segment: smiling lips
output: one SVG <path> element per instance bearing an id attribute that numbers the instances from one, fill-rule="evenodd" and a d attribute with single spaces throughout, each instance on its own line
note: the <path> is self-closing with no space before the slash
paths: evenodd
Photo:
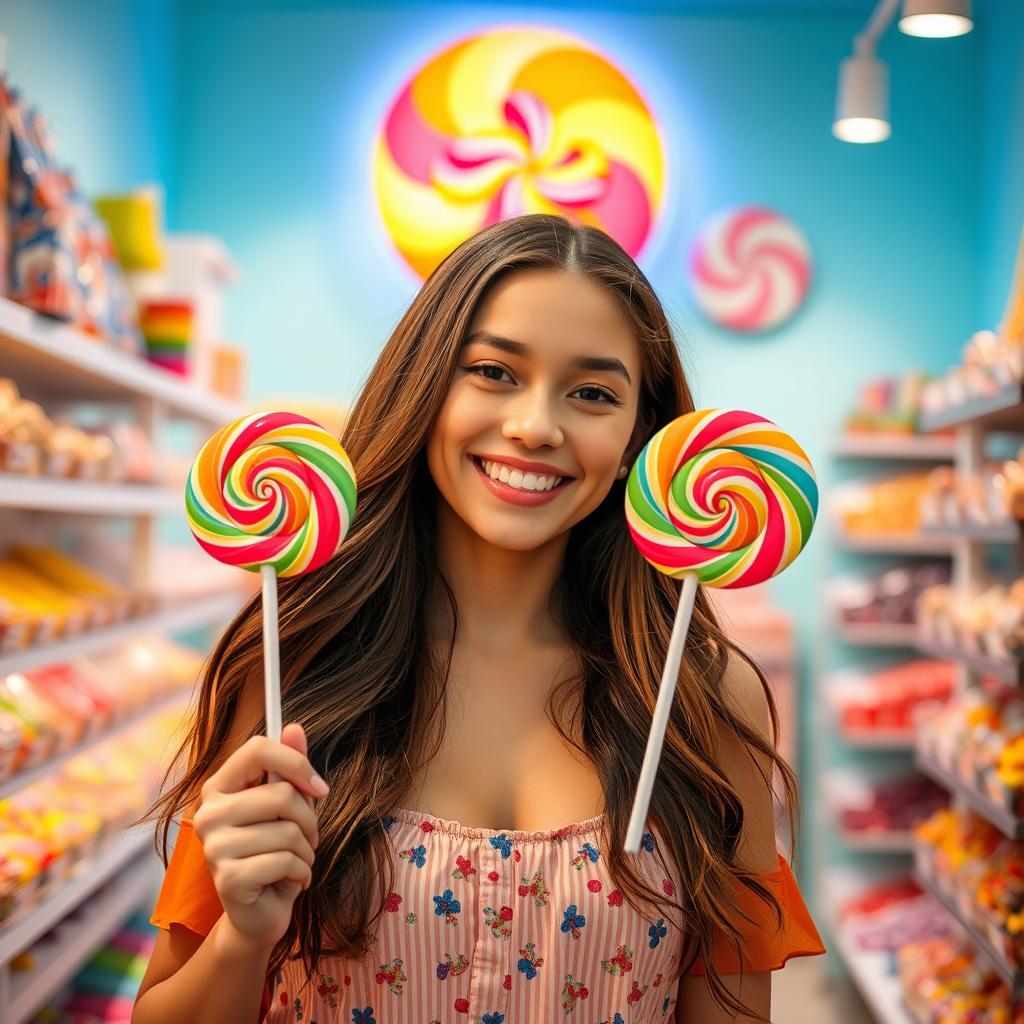
<path id="1" fill-rule="evenodd" d="M 531 507 L 545 504 L 552 500 L 572 482 L 572 477 L 558 477 L 517 469 L 507 464 L 485 460 L 478 456 L 470 456 L 476 470 L 488 488 L 497 496 L 508 503 Z"/>

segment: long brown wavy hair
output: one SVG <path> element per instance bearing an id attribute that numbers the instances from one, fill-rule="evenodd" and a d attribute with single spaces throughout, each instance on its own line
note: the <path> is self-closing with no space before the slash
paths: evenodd
<path id="1" fill-rule="evenodd" d="M 665 313 L 648 280 L 627 253 L 605 233 L 555 216 L 527 215 L 493 225 L 463 242 L 434 270 L 394 329 L 349 416 L 340 440 L 356 467 L 360 495 L 353 527 L 337 556 L 313 574 L 279 580 L 282 721 L 304 725 L 311 763 L 332 787 L 318 806 L 319 838 L 312 885 L 296 899 L 291 925 L 272 953 L 269 973 L 299 956 L 311 977 L 321 956 L 360 957 L 366 953 L 395 876 L 383 822 L 409 791 L 417 769 L 433 760 L 444 742 L 444 691 L 453 648 L 439 654 L 424 629 L 427 594 L 436 579 L 458 623 L 454 594 L 438 573 L 434 512 L 439 495 L 426 465 L 425 444 L 454 374 L 461 344 L 483 296 L 500 277 L 521 268 L 548 268 L 582 274 L 611 290 L 632 322 L 641 351 L 642 383 L 637 419 L 644 437 L 695 407 Z M 682 584 L 649 567 L 628 535 L 623 512 L 625 480 L 616 480 L 603 503 L 572 529 L 552 603 L 574 644 L 581 672 L 552 691 L 545 710 L 564 739 L 588 758 L 604 789 L 608 870 L 632 907 L 653 906 L 686 934 L 675 980 L 701 959 L 714 1001 L 735 1014 L 752 1012 L 726 989 L 710 959 L 716 929 L 742 950 L 742 937 L 733 922 L 737 881 L 766 902 L 781 924 L 781 906 L 757 874 L 733 864 L 743 826 L 742 804 L 715 761 L 723 728 L 775 764 L 784 789 L 792 837 L 801 813 L 796 776 L 777 751 L 779 725 L 775 702 L 762 672 L 722 631 L 702 587 L 698 592 L 650 809 L 675 861 L 682 884 L 674 900 L 647 885 L 622 848 Z M 171 819 L 198 797 L 201 785 L 228 752 L 223 746 L 244 687 L 262 687 L 261 608 L 257 592 L 226 628 L 206 661 L 188 730 L 168 773 L 165 791 L 140 821 L 159 817 L 159 850 L 166 865 Z M 726 705 L 721 685 L 730 652 L 752 665 L 768 698 L 774 741 L 769 743 Z M 582 716 L 582 730 L 565 728 L 559 710 Z"/>

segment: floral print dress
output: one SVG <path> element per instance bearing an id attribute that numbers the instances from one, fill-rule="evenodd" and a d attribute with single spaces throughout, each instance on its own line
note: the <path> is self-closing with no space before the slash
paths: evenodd
<path id="1" fill-rule="evenodd" d="M 615 886 L 605 867 L 604 815 L 550 831 L 490 831 L 408 809 L 397 809 L 383 820 L 396 858 L 396 881 L 365 957 L 358 960 L 322 960 L 312 982 L 307 982 L 301 960 L 291 961 L 270 980 L 264 995 L 265 1024 L 540 1024 L 563 1020 L 587 1024 L 651 1024 L 675 1021 L 676 987 L 669 977 L 682 949 L 682 934 L 665 916 L 637 914 Z M 185 819 L 152 921 L 165 928 L 174 920 L 205 935 L 221 911 L 199 843 Z M 746 970 L 774 970 L 791 957 L 825 952 L 784 858 L 765 878 L 775 884 L 786 915 L 783 930 L 775 932 L 773 919 L 750 938 Z M 659 846 L 659 833 L 644 832 L 637 865 L 649 884 L 673 898 L 679 884 Z M 731 970 L 725 951 L 715 954 L 716 969 Z"/>

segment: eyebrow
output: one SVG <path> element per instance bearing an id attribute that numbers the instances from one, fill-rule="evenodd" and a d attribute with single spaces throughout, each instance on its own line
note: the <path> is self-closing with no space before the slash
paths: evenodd
<path id="1" fill-rule="evenodd" d="M 575 369 L 599 371 L 607 371 L 619 374 L 631 385 L 632 380 L 625 366 L 619 359 L 613 357 L 581 356 L 571 360 L 570 366 Z M 463 347 L 477 341 L 482 342 L 517 356 L 526 357 L 529 353 L 529 348 L 526 344 L 493 334 L 485 330 L 480 329 L 469 334 L 463 343 Z"/>

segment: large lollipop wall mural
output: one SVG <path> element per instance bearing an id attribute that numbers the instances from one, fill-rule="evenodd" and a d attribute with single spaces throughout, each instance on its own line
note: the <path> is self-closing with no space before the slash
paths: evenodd
<path id="1" fill-rule="evenodd" d="M 334 437 L 315 421 L 296 413 L 273 411 L 245 416 L 222 427 L 203 445 L 192 466 L 186 487 L 186 514 L 192 534 L 205 551 L 217 560 L 262 575 L 265 698 L 267 735 L 279 741 L 282 727 L 281 716 L 277 577 L 295 577 L 318 569 L 336 553 L 346 537 L 355 514 L 357 493 L 354 468 L 347 454 Z"/>
<path id="2" fill-rule="evenodd" d="M 754 586 L 783 571 L 804 548 L 812 531 L 818 507 L 818 490 L 812 464 L 795 440 L 770 421 L 753 413 L 730 409 L 705 409 L 682 415 L 657 432 L 645 445 L 632 468 L 626 485 L 625 511 L 628 529 L 640 553 L 656 570 L 683 581 L 680 597 L 624 847 L 627 852 L 638 853 L 696 596 L 697 583 L 724 589 Z"/>
<path id="3" fill-rule="evenodd" d="M 651 111 L 630 78 L 584 40 L 540 26 L 488 30 L 449 45 L 416 69 L 397 91 L 379 132 L 374 151 L 374 177 L 378 205 L 387 229 L 404 260 L 423 279 L 462 241 L 485 226 L 524 213 L 559 213 L 604 230 L 635 258 L 640 254 L 662 208 L 665 175 L 663 144 Z"/>

